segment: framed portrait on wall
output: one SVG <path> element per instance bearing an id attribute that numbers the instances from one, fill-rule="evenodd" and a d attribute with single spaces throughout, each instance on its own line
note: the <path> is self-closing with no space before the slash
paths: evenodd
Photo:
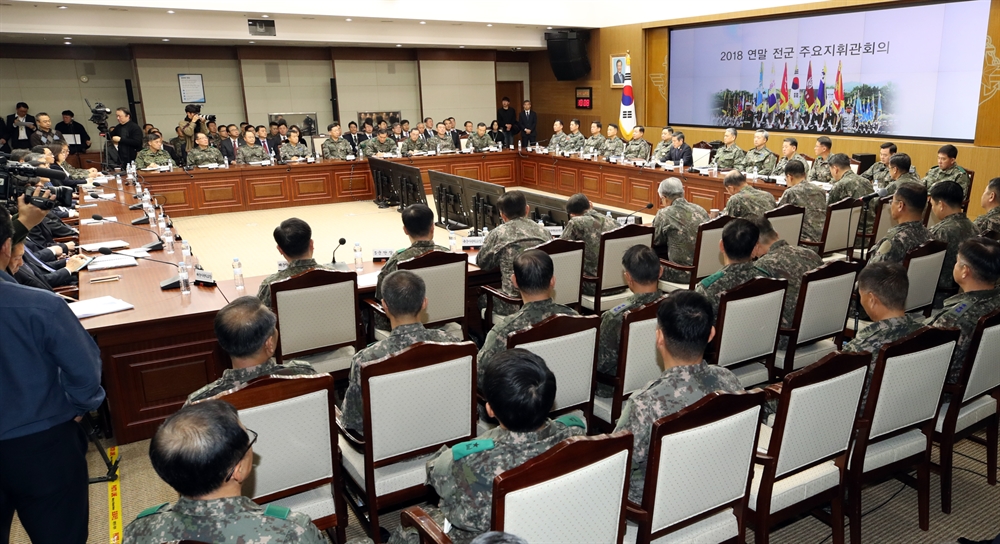
<path id="1" fill-rule="evenodd" d="M 623 88 L 625 82 L 626 54 L 612 54 L 610 57 L 610 63 L 611 85 L 612 88 Z"/>
<path id="2" fill-rule="evenodd" d="M 384 120 L 391 129 L 392 124 L 401 120 L 401 111 L 368 111 L 366 112 L 358 112 L 358 117 L 357 121 L 360 129 L 363 131 L 363 127 L 365 122 L 370 120 L 373 128 L 377 130 L 379 123 Z"/>

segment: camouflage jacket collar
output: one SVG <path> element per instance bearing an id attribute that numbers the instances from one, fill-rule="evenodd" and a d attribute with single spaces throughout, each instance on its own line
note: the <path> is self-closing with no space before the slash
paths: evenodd
<path id="1" fill-rule="evenodd" d="M 257 511 L 261 508 L 249 498 L 241 496 L 207 500 L 196 500 L 181 496 L 176 503 L 170 507 L 170 511 L 176 513 L 187 516 L 198 517 L 226 518 L 247 511 Z"/>
<path id="2" fill-rule="evenodd" d="M 406 335 L 410 335 L 420 331 L 424 330 L 423 324 L 418 322 L 410 324 L 402 325 L 393 328 L 390 334 L 390 337 L 396 337 Z"/>
<path id="3" fill-rule="evenodd" d="M 916 220 L 914 221 L 909 221 L 900 223 L 891 229 L 892 232 L 898 232 L 906 230 L 918 229 L 917 230 L 925 228 L 922 222 Z"/>
<path id="4" fill-rule="evenodd" d="M 410 247 L 415 248 L 434 248 L 436 245 L 434 240 L 417 240 L 412 243 Z"/>
<path id="5" fill-rule="evenodd" d="M 952 296 L 944 301 L 944 306 L 949 306 L 961 303 L 975 304 L 1000 297 L 1000 289 L 995 289 L 967 292 L 963 292 Z"/>
<path id="6" fill-rule="evenodd" d="M 647 304 L 656 300 L 665 294 L 658 291 L 647 293 L 633 293 L 627 300 L 628 304 L 638 306 Z"/>
<path id="7" fill-rule="evenodd" d="M 962 222 L 962 219 L 967 217 L 961 212 L 957 212 L 947 216 L 943 219 L 939 221 L 938 225 L 942 226 L 938 228 L 943 228 L 947 226 L 947 224 L 952 223 Z"/>
<path id="8" fill-rule="evenodd" d="M 901 317 L 894 317 L 875 322 L 867 327 L 859 331 L 857 337 L 862 338 L 869 338 L 874 335 L 883 331 L 899 328 L 907 328 L 920 323 L 920 320 L 908 314 Z"/>
<path id="9" fill-rule="evenodd" d="M 1000 216 L 1000 206 L 998 206 L 986 211 L 983 215 L 983 217 L 990 218 L 992 218 Z"/>
<path id="10" fill-rule="evenodd" d="M 682 207 L 688 204 L 689 204 L 683 196 L 679 196 L 671 202 L 671 206 L 677 205 L 678 206 Z"/>
<path id="11" fill-rule="evenodd" d="M 781 249 L 785 247 L 790 247 L 787 241 L 783 239 L 780 239 L 772 243 L 767 252 L 767 254 L 771 254 L 776 253 Z"/>
<path id="12" fill-rule="evenodd" d="M 552 420 L 546 420 L 545 424 L 540 428 L 534 431 L 524 432 L 515 432 L 498 426 L 493 437 L 494 443 L 527 444 L 534 444 L 540 442 L 554 434 L 558 429 Z"/>
<path id="13" fill-rule="evenodd" d="M 543 300 L 524 303 L 521 310 L 522 312 L 527 310 L 530 308 L 537 308 L 543 310 L 551 307 L 556 305 L 551 298 L 548 298 Z"/>
<path id="14" fill-rule="evenodd" d="M 732 263 L 727 265 L 722 269 L 727 271 L 734 272 L 755 269 L 755 262 L 752 260 L 747 262 L 741 263 Z"/>
<path id="15" fill-rule="evenodd" d="M 312 257 L 307 259 L 296 259 L 290 262 L 289 261 L 288 269 L 307 268 L 314 268 L 318 266 L 316 261 Z"/>
<path id="16" fill-rule="evenodd" d="M 230 380 L 234 382 L 246 382 L 258 376 L 269 374 L 281 370 L 275 359 L 276 358 L 272 357 L 260 365 L 243 368 L 232 368 L 223 370 L 222 380 Z"/>

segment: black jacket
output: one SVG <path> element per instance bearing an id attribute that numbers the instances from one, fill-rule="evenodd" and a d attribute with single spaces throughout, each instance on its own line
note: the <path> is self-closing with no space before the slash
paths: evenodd
<path id="1" fill-rule="evenodd" d="M 670 161 L 681 161 L 681 165 L 685 167 L 689 167 L 693 166 L 692 148 L 688 144 L 683 143 L 680 148 L 671 147 L 667 155 L 666 159 Z"/>
<path id="2" fill-rule="evenodd" d="M 130 120 L 129 121 L 111 128 L 108 133 L 108 140 L 111 141 L 114 136 L 121 137 L 118 146 L 119 164 L 125 165 L 135 160 L 137 153 L 142 149 L 144 137 L 142 130 L 136 122 Z"/>
<path id="3" fill-rule="evenodd" d="M 26 138 L 23 140 L 18 140 L 19 132 L 19 127 L 13 126 L 16 119 L 16 114 L 9 114 L 6 120 L 6 134 L 7 144 L 13 149 L 27 149 L 31 148 L 30 139 L 35 130 L 29 127 L 24 127 Z M 35 117 L 29 114 L 25 116 L 25 123 L 35 124 Z"/>
<path id="4" fill-rule="evenodd" d="M 85 143 L 91 139 L 84 126 L 73 119 L 70 123 L 60 122 L 55 125 L 55 130 L 61 133 L 65 136 L 71 134 L 79 135 L 82 144 L 70 144 L 70 151 L 72 154 L 83 153 L 87 151 L 88 147 Z"/>

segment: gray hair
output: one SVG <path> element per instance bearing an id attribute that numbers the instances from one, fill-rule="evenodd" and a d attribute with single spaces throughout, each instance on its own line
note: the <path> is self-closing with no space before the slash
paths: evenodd
<path id="1" fill-rule="evenodd" d="M 658 189 L 658 194 L 662 197 L 673 199 L 678 197 L 682 197 L 684 193 L 684 189 L 682 181 L 676 177 L 671 177 L 660 182 Z"/>
<path id="2" fill-rule="evenodd" d="M 732 127 L 728 128 L 726 128 L 725 132 L 727 133 L 731 133 L 731 134 L 734 138 L 737 137 L 738 133 L 737 129 Z"/>
<path id="3" fill-rule="evenodd" d="M 756 134 L 760 134 L 764 137 L 766 142 L 769 138 L 769 134 L 767 130 L 759 129 L 755 131 Z"/>

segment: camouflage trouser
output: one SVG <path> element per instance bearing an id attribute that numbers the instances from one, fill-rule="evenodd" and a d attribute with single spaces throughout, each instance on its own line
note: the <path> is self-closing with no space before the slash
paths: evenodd
<path id="1" fill-rule="evenodd" d="M 685 271 L 665 267 L 660 279 L 668 282 L 675 283 L 688 284 L 690 281 L 690 273 Z"/>
<path id="2" fill-rule="evenodd" d="M 415 529 L 409 528 L 405 528 L 400 525 L 394 529 L 387 544 L 420 544 L 418 533 Z M 454 544 L 466 544 L 474 539 L 479 533 L 466 531 L 458 528 L 453 527 L 448 535 Z M 445 516 L 442 510 L 433 506 L 427 505 L 422 507 L 423 509 L 439 527 L 444 527 L 445 520 Z"/>

